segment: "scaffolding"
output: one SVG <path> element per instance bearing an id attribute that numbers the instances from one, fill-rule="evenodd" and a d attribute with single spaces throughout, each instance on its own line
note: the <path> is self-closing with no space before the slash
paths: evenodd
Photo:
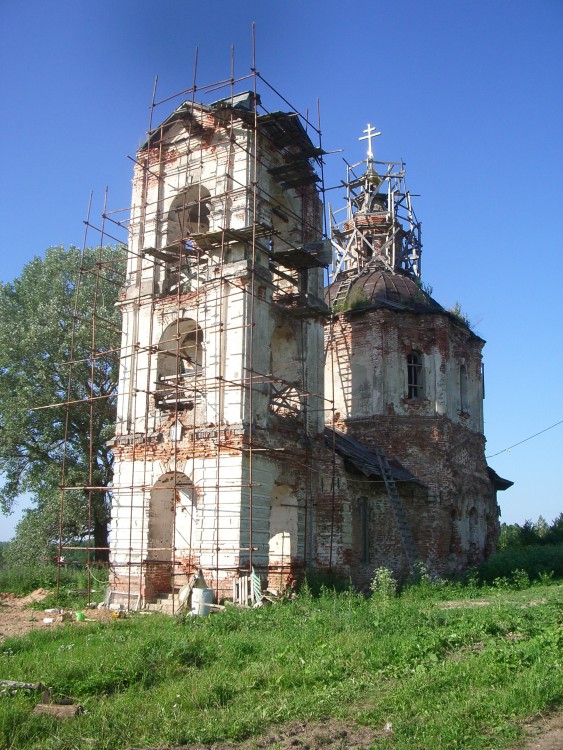
<path id="1" fill-rule="evenodd" d="M 129 607 L 180 587 L 202 568 L 218 596 L 233 588 L 231 578 L 256 571 L 267 582 L 281 586 L 310 562 L 312 541 L 307 526 L 312 516 L 312 495 L 322 469 L 313 458 L 325 407 L 321 366 L 309 367 L 305 355 L 313 342 L 322 355 L 322 326 L 328 310 L 323 300 L 323 284 L 331 250 L 323 230 L 322 193 L 323 152 L 320 126 L 294 107 L 252 67 L 250 74 L 235 78 L 233 53 L 229 78 L 205 85 L 197 81 L 197 57 L 192 87 L 158 100 L 156 81 L 151 102 L 147 139 L 134 158 L 133 202 L 129 209 L 109 211 L 106 196 L 101 222 L 95 225 L 88 210 L 83 247 L 88 248 L 95 233 L 100 258 L 94 267 L 80 272 L 96 274 L 90 320 L 86 323 L 75 314 L 74 327 L 91 324 L 91 350 L 85 353 L 73 345 L 68 362 L 68 391 L 65 403 L 67 440 L 73 428 L 75 409 L 90 411 L 89 462 L 81 478 L 62 464 L 59 565 L 74 551 L 83 550 L 88 569 L 94 575 L 96 560 L 110 563 L 110 585 Z M 95 508 L 112 503 L 111 537 L 105 545 L 90 532 L 85 544 L 64 543 L 62 524 L 69 493 L 85 492 L 88 502 L 88 527 L 94 529 Z M 288 507 L 300 539 L 289 539 L 282 522 L 277 536 L 261 517 L 265 466 L 273 462 L 297 484 L 298 501 L 280 479 L 275 500 L 281 516 Z M 95 412 L 101 401 L 117 405 L 116 435 L 106 441 L 114 460 L 114 481 L 99 483 Z M 108 347 L 106 335 L 100 344 L 100 330 L 117 335 L 116 324 L 98 316 L 97 296 L 108 282 L 120 284 L 121 346 Z M 91 368 L 90 393 L 78 400 L 72 398 L 72 381 L 79 361 Z M 115 367 L 119 359 L 118 392 L 97 392 L 97 369 Z M 121 257 L 108 257 L 107 243 L 127 246 L 127 267 L 121 271 Z M 265 108 L 265 99 L 282 104 Z"/>
<path id="2" fill-rule="evenodd" d="M 218 598 L 230 595 L 242 578 L 280 591 L 313 565 L 332 571 L 342 559 L 343 542 L 338 530 L 339 461 L 334 434 L 325 435 L 323 423 L 335 424 L 334 403 L 324 387 L 324 329 L 331 341 L 333 299 L 325 298 L 325 282 L 351 277 L 376 260 L 415 276 L 419 275 L 420 231 L 404 181 L 404 165 L 369 161 L 366 175 L 356 175 L 357 165 L 348 165 L 345 220 L 338 222 L 331 210 L 331 234 L 326 231 L 324 215 L 324 155 L 318 106 L 316 124 L 292 104 L 252 66 L 250 73 L 235 78 L 233 52 L 230 77 L 207 85 L 197 82 L 197 56 L 192 87 L 158 100 L 155 80 L 146 140 L 134 157 L 133 199 L 130 208 L 111 211 L 106 194 L 101 222 L 93 222 L 88 209 L 83 248 L 89 247 L 95 234 L 99 255 L 96 265 L 80 271 L 96 276 L 89 320 L 74 316 L 73 331 L 83 324 L 91 327 L 89 352 L 72 345 L 68 363 L 68 390 L 65 402 L 67 451 L 75 410 L 89 410 L 89 462 L 79 477 L 62 463 L 58 565 L 79 549 L 95 582 L 97 565 L 108 565 L 113 603 L 134 609 L 160 597 L 173 596 L 202 572 Z M 70 492 L 87 495 L 89 533 L 85 545 L 64 541 L 62 523 Z M 101 402 L 116 410 L 115 434 L 103 443 L 113 456 L 113 481 L 101 481 L 96 414 Z M 118 284 L 121 325 L 99 313 L 98 298 L 107 284 Z M 82 399 L 73 399 L 72 381 L 79 363 L 90 368 L 90 391 Z M 111 497 L 111 537 L 92 534 L 100 508 L 107 509 Z M 100 371 L 109 377 L 119 364 L 119 382 L 101 391 L 97 384 Z M 377 231 L 364 231 L 377 201 L 382 212 Z M 119 250 L 108 254 L 106 243 L 127 247 L 126 268 Z M 120 331 L 121 343 L 110 345 Z"/>
<path id="3" fill-rule="evenodd" d="M 419 282 L 421 275 L 421 256 L 422 250 L 421 225 L 415 215 L 411 194 L 406 186 L 404 162 L 374 161 L 370 144 L 368 159 L 351 165 L 346 162 L 347 172 L 344 207 L 333 212 L 330 207 L 330 236 L 333 254 L 331 281 L 351 280 L 365 270 L 378 267 L 410 277 Z M 366 170 L 358 175 L 358 168 L 367 166 Z"/>

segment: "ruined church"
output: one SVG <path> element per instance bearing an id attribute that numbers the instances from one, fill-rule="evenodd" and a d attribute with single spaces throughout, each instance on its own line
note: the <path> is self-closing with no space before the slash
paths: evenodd
<path id="1" fill-rule="evenodd" d="M 511 485 L 488 467 L 484 457 L 482 340 L 459 315 L 447 311 L 428 294 L 420 276 L 421 238 L 402 163 L 385 163 L 374 159 L 374 129 L 368 125 L 364 138 L 368 158 L 347 168 L 342 206 L 331 206 L 328 231 L 324 225 L 322 166 L 324 152 L 309 121 L 289 109 L 267 111 L 253 91 L 209 103 L 185 101 L 151 131 L 135 157 L 126 284 L 121 294 L 122 334 L 111 531 L 112 591 L 142 604 L 178 590 L 199 570 L 218 598 L 230 598 L 240 578 L 252 574 L 264 589 L 279 591 L 312 570 L 348 579 L 361 589 L 368 585 L 375 569 L 384 565 L 404 579 L 419 561 L 436 574 L 452 574 L 483 559 L 495 549 L 499 528 L 496 493 Z"/>

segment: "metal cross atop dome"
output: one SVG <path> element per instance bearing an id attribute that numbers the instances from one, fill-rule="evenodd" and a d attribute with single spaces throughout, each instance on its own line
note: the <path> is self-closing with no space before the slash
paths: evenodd
<path id="1" fill-rule="evenodd" d="M 331 212 L 331 242 L 333 249 L 332 281 L 345 278 L 349 283 L 368 267 L 379 268 L 408 277 L 415 281 L 420 277 L 421 229 L 414 212 L 410 194 L 405 185 L 405 171 L 403 162 L 392 162 L 374 161 L 373 139 L 382 134 L 369 122 L 359 141 L 367 140 L 367 159 L 354 164 L 347 164 L 346 193 L 346 205 L 341 209 L 346 216 L 338 218 Z M 344 294 L 344 287 L 340 287 L 338 292 Z M 377 164 L 381 174 L 376 171 Z M 366 171 L 361 174 L 357 169 Z"/>
<path id="2" fill-rule="evenodd" d="M 373 161 L 372 138 L 379 136 L 382 132 L 377 131 L 375 127 L 368 123 L 367 128 L 363 132 L 367 134 L 359 138 L 359 140 L 368 140 L 368 154 L 367 152 L 368 161 Z"/>

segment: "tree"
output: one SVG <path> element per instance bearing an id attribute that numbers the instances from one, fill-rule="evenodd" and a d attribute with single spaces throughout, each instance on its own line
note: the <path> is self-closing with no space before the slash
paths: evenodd
<path id="1" fill-rule="evenodd" d="M 4 513 L 10 512 L 18 496 L 25 492 L 32 494 L 36 507 L 25 516 L 20 526 L 24 538 L 32 539 L 34 529 L 44 545 L 56 543 L 59 537 L 58 520 L 62 519 L 62 544 L 92 536 L 96 548 L 108 548 L 109 499 L 107 489 L 112 477 L 112 455 L 106 444 L 114 430 L 120 321 L 116 304 L 123 279 L 124 252 L 122 248 L 91 248 L 82 252 L 75 248 L 56 247 L 48 249 L 43 259 L 38 257 L 25 266 L 20 276 L 12 283 L 0 284 L 0 468 L 3 484 L 0 488 L 0 504 Z M 107 552 L 101 550 L 95 554 L 98 560 L 107 560 Z M 65 489 L 61 496 L 61 482 Z"/>
<path id="2" fill-rule="evenodd" d="M 554 544 L 559 544 L 563 543 L 563 513 L 560 513 L 553 521 L 546 536 L 547 543 Z"/>
<path id="3" fill-rule="evenodd" d="M 499 550 L 511 548 L 517 548 L 522 546 L 522 542 L 521 537 L 522 529 L 519 524 L 510 524 L 503 523 L 501 526 L 499 539 L 497 545 Z"/>

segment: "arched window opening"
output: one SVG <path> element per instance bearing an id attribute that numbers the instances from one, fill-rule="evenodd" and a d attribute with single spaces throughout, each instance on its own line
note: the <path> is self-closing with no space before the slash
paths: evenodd
<path id="1" fill-rule="evenodd" d="M 423 395 L 423 374 L 422 357 L 418 352 L 412 351 L 407 355 L 407 375 L 408 399 L 417 400 L 422 399 Z"/>
<path id="2" fill-rule="evenodd" d="M 161 337 L 158 348 L 156 394 L 155 401 L 158 408 L 174 410 L 193 410 L 200 400 L 201 382 L 203 371 L 203 332 L 193 319 L 182 319 L 166 327 Z"/>
<path id="3" fill-rule="evenodd" d="M 167 217 L 166 245 L 169 246 L 175 243 L 188 240 L 191 235 L 207 232 L 209 228 L 210 200 L 210 192 L 203 185 L 193 185 L 180 191 L 176 196 L 173 201 Z"/>
<path id="4" fill-rule="evenodd" d="M 468 382 L 466 366 L 463 363 L 460 367 L 459 377 L 460 375 L 460 412 L 468 412 Z"/>
<path id="5" fill-rule="evenodd" d="M 192 237 L 209 231 L 210 197 L 210 191 L 201 185 L 193 185 L 180 191 L 174 199 L 167 216 L 166 228 L 165 255 L 170 259 L 165 261 L 165 274 L 163 290 L 166 294 L 177 292 L 183 293 L 190 291 L 193 274 L 190 261 L 197 257 L 197 249 L 193 243 Z"/>

